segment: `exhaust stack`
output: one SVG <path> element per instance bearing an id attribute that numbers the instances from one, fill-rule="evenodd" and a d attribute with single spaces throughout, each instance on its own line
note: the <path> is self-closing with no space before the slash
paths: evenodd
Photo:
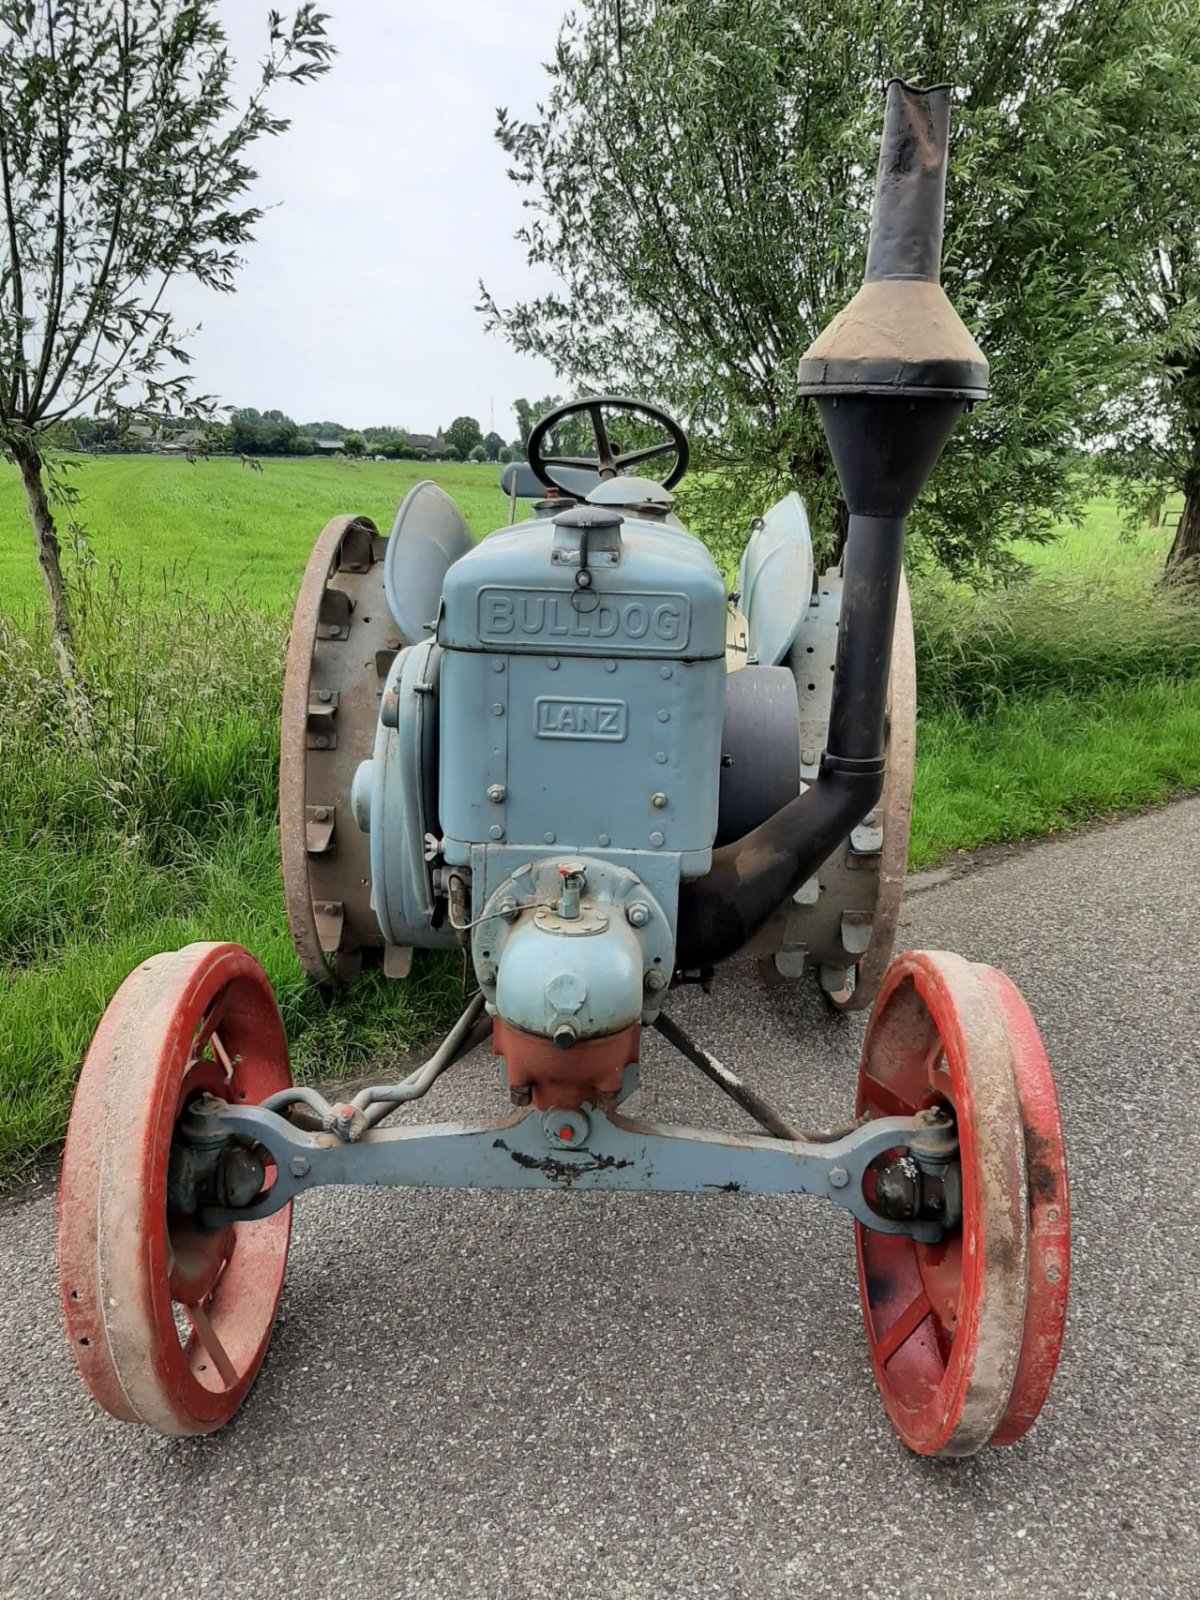
<path id="1" fill-rule="evenodd" d="M 943 450 L 959 414 L 987 394 L 988 364 L 940 286 L 950 102 L 950 86 L 920 90 L 894 79 L 889 82 L 864 283 L 852 300 L 819 335 L 799 363 L 799 392 L 815 399 L 850 515 L 844 566 L 843 601 L 827 744 L 817 783 L 743 838 L 714 851 L 712 870 L 701 880 L 681 886 L 678 963 L 685 970 L 712 966 L 745 945 L 783 902 L 811 877 L 878 801 L 883 787 L 886 693 L 907 517 Z"/>
<path id="2" fill-rule="evenodd" d="M 987 397 L 988 363 L 940 286 L 950 102 L 948 85 L 919 91 L 894 78 L 889 84 L 864 283 L 855 296 L 816 339 L 799 364 L 799 394 L 814 397 L 850 514 L 888 518 L 908 516 L 965 405 Z"/>

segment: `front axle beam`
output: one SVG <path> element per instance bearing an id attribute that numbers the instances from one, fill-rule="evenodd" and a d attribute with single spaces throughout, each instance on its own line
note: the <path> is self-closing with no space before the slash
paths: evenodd
<path id="1" fill-rule="evenodd" d="M 264 1107 L 211 1102 L 212 1135 L 222 1129 L 229 1138 L 253 1142 L 264 1150 L 276 1169 L 271 1185 L 246 1207 L 203 1205 L 199 1218 L 208 1228 L 270 1216 L 305 1191 L 323 1186 L 348 1185 L 490 1189 L 607 1189 L 685 1193 L 809 1194 L 829 1199 L 873 1230 L 935 1243 L 944 1233 L 941 1219 L 883 1217 L 869 1204 L 863 1182 L 869 1165 L 889 1151 L 906 1150 L 919 1162 L 947 1163 L 958 1153 L 954 1125 L 937 1111 L 875 1119 L 827 1143 L 693 1129 L 631 1119 L 614 1110 L 524 1111 L 493 1125 L 454 1123 L 377 1128 L 348 1144 L 331 1132 L 307 1132 Z"/>

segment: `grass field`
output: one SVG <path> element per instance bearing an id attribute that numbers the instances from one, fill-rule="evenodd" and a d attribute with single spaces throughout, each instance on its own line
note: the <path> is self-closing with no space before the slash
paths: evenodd
<path id="1" fill-rule="evenodd" d="M 329 1009 L 306 986 L 288 939 L 277 866 L 274 775 L 281 665 L 289 608 L 312 542 L 330 514 L 363 511 L 386 529 L 401 497 L 428 469 L 412 463 L 267 462 L 260 476 L 229 460 L 197 463 L 143 456 L 92 461 L 75 477 L 95 565 L 81 570 L 80 639 L 96 714 L 92 747 L 83 755 L 68 740 L 45 644 L 39 581 L 16 474 L 0 472 L 0 672 L 6 696 L 0 751 L 0 1176 L 60 1136 L 79 1060 L 103 1006 L 127 971 L 151 952 L 201 938 L 236 938 L 259 953 L 277 986 L 299 1070 L 332 1074 L 378 1067 L 447 1019 L 461 990 L 461 958 L 427 961 L 416 983 L 369 982 Z M 915 580 L 921 715 L 912 863 L 923 866 L 959 848 L 1049 831 L 1200 784 L 1200 623 L 1196 610 L 1155 590 L 1168 533 L 1122 538 L 1114 506 L 1096 501 L 1083 528 L 1030 555 L 1032 579 L 1009 591 L 977 595 L 933 574 Z M 479 534 L 508 520 L 495 467 L 453 466 L 434 469 Z"/>
<path id="2" fill-rule="evenodd" d="M 157 584 L 165 571 L 171 586 L 193 593 L 238 595 L 272 611 L 290 606 L 314 540 L 329 517 L 348 511 L 369 516 L 386 533 L 404 494 L 419 480 L 433 475 L 457 501 L 473 531 L 481 535 L 507 521 L 507 500 L 498 487 L 498 468 L 488 465 L 353 462 L 316 459 L 264 460 L 261 475 L 228 458 L 197 461 L 147 455 L 85 459 L 67 478 L 82 500 L 75 513 L 85 525 L 95 554 L 102 563 L 119 563 L 126 581 Z M 41 603 L 40 577 L 34 562 L 23 491 L 15 471 L 0 469 L 0 613 Z"/>

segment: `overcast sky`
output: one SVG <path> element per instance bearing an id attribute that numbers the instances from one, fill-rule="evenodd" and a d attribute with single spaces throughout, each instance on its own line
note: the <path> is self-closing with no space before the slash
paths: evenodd
<path id="1" fill-rule="evenodd" d="M 388 423 L 430 432 L 466 412 L 510 439 L 516 430 L 510 402 L 519 395 L 535 398 L 556 388 L 549 364 L 515 354 L 500 336 L 485 334 L 476 306 L 481 276 L 503 304 L 536 284 L 512 235 L 521 218 L 519 190 L 505 177 L 505 156 L 492 136 L 497 105 L 528 115 L 547 82 L 539 64 L 550 57 L 565 4 L 553 0 L 322 0 L 338 55 L 328 76 L 313 85 L 282 90 L 277 105 L 293 119 L 288 133 L 256 146 L 257 202 L 274 206 L 262 222 L 234 295 L 221 297 L 189 286 L 174 297 L 180 316 L 202 329 L 191 342 L 197 387 L 232 405 L 282 409 L 299 421 L 334 420 L 351 427 Z M 238 61 L 249 64 L 263 53 L 268 0 L 222 0 Z"/>

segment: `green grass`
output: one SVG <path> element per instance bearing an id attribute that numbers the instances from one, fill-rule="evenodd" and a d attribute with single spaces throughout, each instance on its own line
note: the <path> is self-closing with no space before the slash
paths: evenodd
<path id="1" fill-rule="evenodd" d="M 228 458 L 197 461 L 155 456 L 78 457 L 66 479 L 81 497 L 76 514 L 86 528 L 93 553 L 102 564 L 118 563 L 127 580 L 160 582 L 164 572 L 171 587 L 191 593 L 248 595 L 266 609 L 284 609 L 291 605 L 313 543 L 327 519 L 341 513 L 366 514 L 386 533 L 404 494 L 419 480 L 433 476 L 455 500 L 475 533 L 481 535 L 507 522 L 507 500 L 498 487 L 499 469 L 493 465 L 264 459 L 261 475 Z M 0 467 L 0 611 L 11 613 L 41 604 L 40 578 L 34 560 L 23 491 L 15 470 Z"/>
<path id="2" fill-rule="evenodd" d="M 102 457 L 74 477 L 97 566 L 80 570 L 79 628 L 96 720 L 90 748 L 82 753 L 68 738 L 47 645 L 37 572 L 20 489 L 12 472 L 0 471 L 0 678 L 6 687 L 0 754 L 0 1175 L 19 1173 L 22 1161 L 60 1136 L 81 1055 L 102 1008 L 126 973 L 149 954 L 199 938 L 235 938 L 261 957 L 277 989 L 300 1073 L 326 1075 L 378 1069 L 446 1021 L 461 993 L 461 958 L 424 961 L 419 981 L 396 985 L 372 978 L 329 1007 L 307 985 L 288 938 L 277 859 L 275 769 L 280 682 L 288 612 L 310 547 L 326 519 L 339 511 L 366 512 L 386 529 L 402 496 L 420 476 L 437 476 L 480 534 L 508 520 L 495 468 L 267 461 L 261 476 L 232 463 Z M 1101 499 L 1055 546 L 1030 550 L 1028 583 L 978 595 L 931 573 L 914 578 L 921 709 L 912 862 L 924 866 L 957 849 L 1053 831 L 1200 785 L 1200 608 L 1155 588 L 1169 532 L 1123 537 L 1114 505 Z"/>

